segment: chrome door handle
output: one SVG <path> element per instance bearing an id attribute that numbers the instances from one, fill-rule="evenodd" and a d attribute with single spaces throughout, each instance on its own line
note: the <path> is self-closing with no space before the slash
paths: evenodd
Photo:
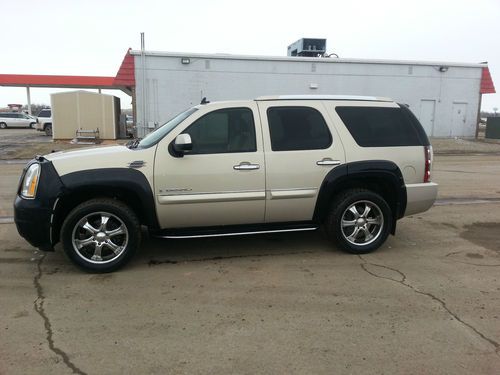
<path id="1" fill-rule="evenodd" d="M 330 158 L 323 158 L 323 159 L 316 162 L 316 164 L 322 166 L 326 165 L 327 166 L 331 166 L 340 165 L 341 163 L 341 161 L 339 160 L 333 160 Z"/>
<path id="2" fill-rule="evenodd" d="M 233 168 L 235 170 L 256 170 L 260 168 L 260 165 L 258 164 L 252 164 L 248 162 L 242 162 L 238 165 L 234 165 Z"/>

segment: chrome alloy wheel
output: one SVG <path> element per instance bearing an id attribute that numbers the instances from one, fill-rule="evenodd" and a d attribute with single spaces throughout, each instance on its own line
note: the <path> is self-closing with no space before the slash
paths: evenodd
<path id="1" fill-rule="evenodd" d="M 346 240 L 352 244 L 360 246 L 368 245 L 376 240 L 381 234 L 384 223 L 383 215 L 381 210 L 374 202 L 363 200 L 352 204 L 342 213 L 341 228 L 342 234 Z"/>
<path id="2" fill-rule="evenodd" d="M 111 262 L 119 257 L 128 244 L 129 234 L 126 226 L 122 220 L 115 215 L 105 212 L 96 212 L 87 215 L 80 219 L 74 227 L 72 233 L 72 244 L 76 253 L 86 261 L 95 264 L 103 264 Z"/>

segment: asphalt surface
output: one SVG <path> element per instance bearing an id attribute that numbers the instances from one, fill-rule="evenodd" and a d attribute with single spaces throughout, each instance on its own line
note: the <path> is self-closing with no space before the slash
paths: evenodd
<path id="1" fill-rule="evenodd" d="M 397 234 L 375 253 L 359 257 L 342 253 L 334 247 L 318 232 L 295 233 L 246 237 L 181 240 L 145 239 L 141 250 L 124 270 L 110 274 L 94 275 L 83 273 L 70 264 L 59 245 L 54 253 L 42 254 L 27 244 L 8 220 L 12 215 L 12 202 L 22 164 L 0 164 L 0 215 L 6 223 L 0 225 L 0 374 L 120 374 L 124 373 L 223 374 L 399 374 L 403 373 L 464 374 L 500 374 L 500 155 L 463 156 L 436 156 L 433 179 L 440 184 L 439 203 L 429 211 L 399 221 Z"/>

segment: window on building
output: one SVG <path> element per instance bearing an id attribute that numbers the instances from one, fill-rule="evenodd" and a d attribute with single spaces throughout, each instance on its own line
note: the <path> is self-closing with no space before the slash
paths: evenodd
<path id="1" fill-rule="evenodd" d="M 227 108 L 218 110 L 209 113 L 197 120 L 183 132 L 191 136 L 193 147 L 189 154 L 207 154 L 224 153 L 247 152 L 256 152 L 256 138 L 254 121 L 252 111 L 247 108 Z"/>
<path id="2" fill-rule="evenodd" d="M 303 150 L 324 149 L 328 148 L 332 143 L 332 138 L 326 122 L 320 112 L 310 107 L 271 107 L 267 111 L 271 142 L 272 151 L 284 151 Z"/>
<path id="3" fill-rule="evenodd" d="M 408 117 L 403 112 L 402 108 L 372 107 L 346 107 L 336 107 L 336 111 L 355 140 L 357 144 L 363 147 L 379 147 L 414 146 L 421 145 L 422 142 L 417 131 Z"/>

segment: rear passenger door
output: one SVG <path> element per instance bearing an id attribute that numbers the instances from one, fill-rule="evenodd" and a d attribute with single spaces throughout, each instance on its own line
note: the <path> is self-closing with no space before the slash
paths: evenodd
<path id="1" fill-rule="evenodd" d="M 332 169 L 345 162 L 344 150 L 336 131 L 328 116 L 323 104 L 318 101 L 283 101 L 259 101 L 258 104 L 262 125 L 266 167 L 266 209 L 265 218 L 266 222 L 308 221 L 312 219 L 319 190 L 324 178 Z"/>

